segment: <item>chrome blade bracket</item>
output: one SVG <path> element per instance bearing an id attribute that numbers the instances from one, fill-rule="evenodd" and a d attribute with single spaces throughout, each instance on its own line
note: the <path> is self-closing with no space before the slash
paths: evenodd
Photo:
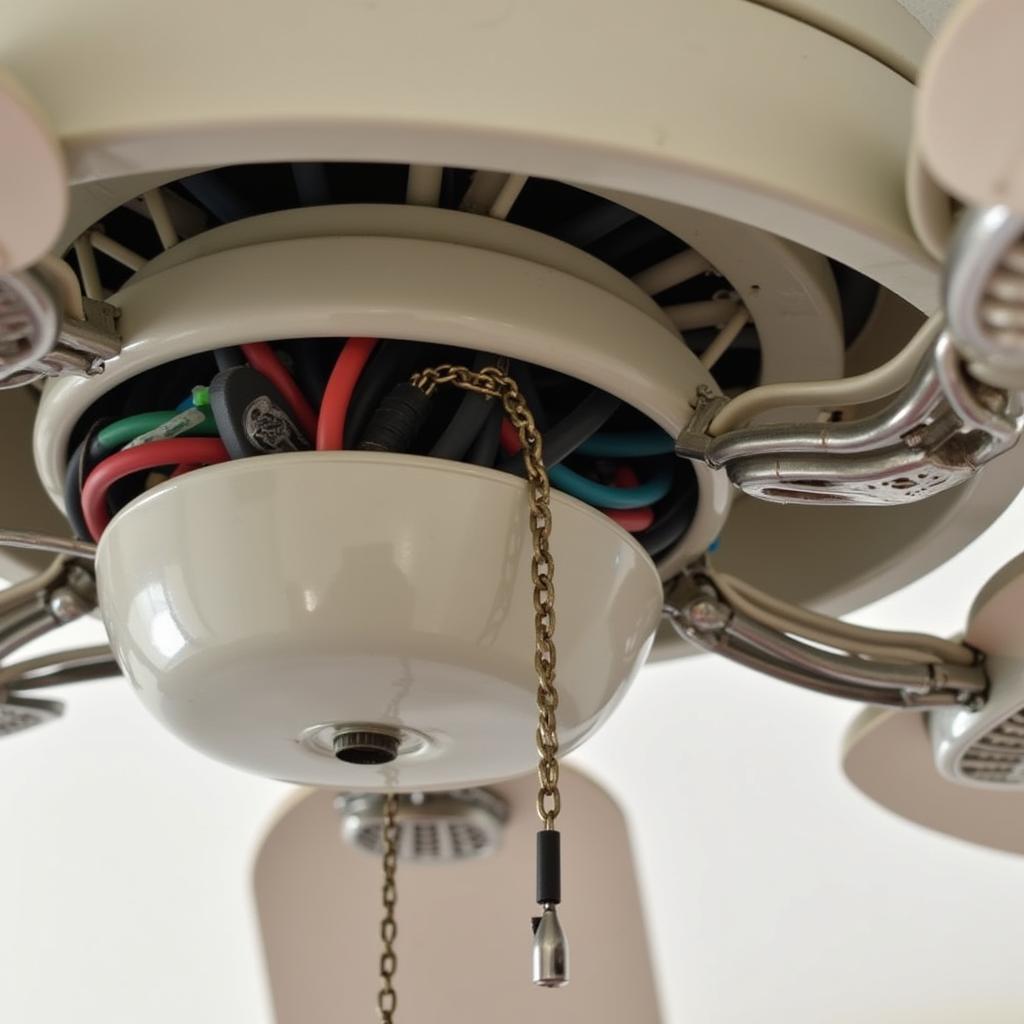
<path id="1" fill-rule="evenodd" d="M 704 651 L 715 654 L 763 674 L 823 694 L 884 706 L 913 709 L 943 706 L 980 707 L 984 701 L 988 684 L 981 656 L 971 650 L 968 664 L 957 664 L 930 657 L 926 651 L 916 661 L 863 657 L 854 649 L 842 650 L 840 638 L 823 645 L 819 638 L 813 642 L 800 635 L 798 624 L 787 630 L 749 610 L 740 610 L 729 600 L 703 562 L 689 569 L 673 584 L 663 614 L 678 635 Z"/>
<path id="2" fill-rule="evenodd" d="M 119 310 L 109 303 L 85 297 L 81 298 L 82 318 L 65 315 L 55 289 L 44 273 L 33 269 L 0 276 L 0 390 L 30 385 L 43 378 L 65 375 L 93 375 L 102 372 L 105 362 L 120 352 L 121 340 L 117 325 Z"/>
<path id="3" fill-rule="evenodd" d="M 694 414 L 676 442 L 676 455 L 724 470 L 737 489 L 763 500 L 785 504 L 885 506 L 916 502 L 964 483 L 989 461 L 1016 445 L 1024 428 L 1024 399 L 1021 392 L 997 388 L 972 378 L 948 331 L 942 330 L 908 382 L 881 410 L 852 420 L 754 425 L 711 436 L 709 427 L 723 400 L 709 391 L 698 394 Z"/>
<path id="4" fill-rule="evenodd" d="M 117 676 L 119 671 L 109 647 L 103 646 L 68 650 L 12 662 L 8 659 L 29 643 L 93 611 L 97 605 L 95 578 L 91 562 L 61 555 L 39 574 L 0 590 L 0 738 L 55 719 L 62 711 L 62 703 L 24 696 L 26 691 Z"/>

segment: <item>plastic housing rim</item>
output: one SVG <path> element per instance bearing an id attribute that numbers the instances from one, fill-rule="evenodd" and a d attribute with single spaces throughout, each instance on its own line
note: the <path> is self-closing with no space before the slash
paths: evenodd
<path id="1" fill-rule="evenodd" d="M 935 303 L 935 270 L 910 231 L 902 191 L 914 89 L 875 45 L 858 48 L 870 35 L 884 35 L 905 53 L 925 39 L 891 31 L 894 3 L 873 6 L 854 33 L 805 12 L 818 5 L 785 4 L 797 17 L 742 0 L 638 0 L 629 6 L 607 0 L 568 0 L 539 24 L 531 5 L 509 6 L 495 0 L 442 0 L 425 8 L 311 3 L 303 20 L 272 0 L 253 0 L 245 23 L 230 18 L 233 45 L 225 50 L 219 32 L 197 35 L 191 26 L 230 16 L 225 5 L 194 0 L 150 11 L 145 19 L 125 19 L 118 1 L 42 0 L 9 10 L 0 57 L 47 111 L 66 152 L 74 184 L 98 183 L 92 200 L 107 204 L 117 179 L 137 177 L 129 197 L 183 168 L 288 160 L 394 161 L 510 171 L 630 191 L 715 212 L 788 237 L 872 275 L 914 303 L 929 308 Z M 92 55 L 114 31 L 118 37 L 118 58 L 104 75 L 94 75 Z M 608 74 L 609 63 L 634 55 L 628 75 Z M 288 74 L 267 74 L 268 67 L 288 67 Z M 586 26 L 587 46 L 579 46 L 580 26 Z"/>
<path id="2" fill-rule="evenodd" d="M 274 339 L 361 336 L 401 338 L 503 353 L 559 370 L 615 393 L 675 436 L 687 421 L 698 384 L 717 390 L 713 379 L 671 329 L 630 302 L 575 275 L 516 256 L 467 245 L 408 238 L 335 236 L 279 240 L 211 253 L 129 284 L 113 298 L 121 309 L 121 330 L 128 343 L 98 378 L 62 378 L 47 386 L 36 421 L 34 448 L 40 480 L 56 504 L 60 505 L 68 438 L 75 422 L 95 400 L 125 379 L 182 355 L 269 337 Z M 697 510 L 689 531 L 661 567 L 667 577 L 704 552 L 722 529 L 732 495 L 725 473 L 696 466 L 700 490 Z"/>
<path id="3" fill-rule="evenodd" d="M 532 588 L 525 483 L 496 471 L 421 457 L 356 452 L 273 455 L 204 469 L 158 486 L 120 511 L 101 539 L 97 562 L 100 603 L 117 659 L 147 707 L 184 741 L 216 758 L 256 773 L 297 782 L 367 790 L 452 788 L 489 782 L 530 770 L 534 763 L 535 695 Z M 661 616 L 662 593 L 657 571 L 640 546 L 602 514 L 566 496 L 554 493 L 552 550 L 556 565 L 559 720 L 563 748 L 570 751 L 601 723 L 645 659 Z M 301 742 L 307 729 L 331 722 L 388 724 L 428 740 L 426 749 L 380 767 L 345 765 Z"/>

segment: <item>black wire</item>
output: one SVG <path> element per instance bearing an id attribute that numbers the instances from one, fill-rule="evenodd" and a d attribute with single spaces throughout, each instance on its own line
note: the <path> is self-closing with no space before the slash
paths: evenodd
<path id="1" fill-rule="evenodd" d="M 218 348 L 213 350 L 213 354 L 218 372 L 223 372 L 224 370 L 246 365 L 246 361 L 240 348 L 236 346 Z"/>
<path id="2" fill-rule="evenodd" d="M 292 342 L 285 348 L 291 360 L 295 380 L 303 394 L 314 409 L 319 409 L 322 403 L 328 378 L 337 355 L 337 350 L 327 341 L 320 339 L 300 339 Z"/>
<path id="3" fill-rule="evenodd" d="M 378 345 L 359 377 L 347 411 L 343 443 L 345 450 L 354 449 L 370 417 L 393 382 L 397 372 L 399 361 L 403 353 L 403 343 L 387 339 Z"/>
<path id="4" fill-rule="evenodd" d="M 495 401 L 489 411 L 488 416 L 483 428 L 478 434 L 468 456 L 468 460 L 471 464 L 488 467 L 494 467 L 499 452 L 501 425 L 503 417 L 503 409 L 500 403 Z"/>
<path id="5" fill-rule="evenodd" d="M 634 535 L 634 539 L 641 544 L 651 557 L 655 558 L 675 545 L 690 527 L 696 507 L 697 490 L 695 477 L 690 466 L 686 464 L 677 467 L 673 488 L 668 499 L 668 504 L 664 506 L 648 529 Z"/>
<path id="6" fill-rule="evenodd" d="M 619 399 L 599 389 L 594 389 L 576 408 L 544 432 L 543 454 L 545 466 L 549 468 L 560 463 L 603 426 L 622 404 Z M 503 460 L 498 468 L 521 476 L 526 474 L 521 453 Z M 537 407 L 530 403 L 531 409 Z"/>
<path id="7" fill-rule="evenodd" d="M 547 429 L 547 417 L 529 365 L 519 361 L 513 361 L 510 365 L 509 374 L 515 381 L 533 416 L 536 426 L 542 431 Z"/>
<path id="8" fill-rule="evenodd" d="M 459 405 L 446 427 L 429 452 L 430 457 L 441 458 L 459 461 L 465 456 L 485 425 L 494 404 L 494 400 L 473 392 L 465 392 L 461 398 Z M 490 354 L 481 352 L 476 354 L 472 363 L 473 370 L 478 371 L 496 362 L 496 357 Z"/>
<path id="9" fill-rule="evenodd" d="M 102 448 L 97 451 L 96 438 L 100 430 L 113 420 L 106 418 L 95 421 L 69 458 L 65 473 L 63 491 L 66 516 L 75 536 L 82 540 L 91 540 L 92 536 L 87 527 L 84 519 L 81 490 L 85 480 L 91 470 L 107 453 Z"/>

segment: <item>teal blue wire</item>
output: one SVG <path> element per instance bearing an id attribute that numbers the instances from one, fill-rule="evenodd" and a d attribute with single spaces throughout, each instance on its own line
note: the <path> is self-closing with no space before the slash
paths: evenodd
<path id="1" fill-rule="evenodd" d="M 549 480 L 553 486 L 598 508 L 622 510 L 648 506 L 662 499 L 669 492 L 672 482 L 672 472 L 668 471 L 660 473 L 636 487 L 624 488 L 603 485 L 590 480 L 563 465 L 558 465 L 548 468 Z"/>
<path id="2" fill-rule="evenodd" d="M 601 433 L 594 434 L 575 449 L 575 453 L 592 457 L 605 458 L 616 458 L 645 457 L 674 453 L 674 439 L 664 431 L 652 430 L 643 432 Z"/>

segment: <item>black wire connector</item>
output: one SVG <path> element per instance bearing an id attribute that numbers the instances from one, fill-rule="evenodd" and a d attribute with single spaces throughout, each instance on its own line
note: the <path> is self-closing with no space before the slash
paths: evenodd
<path id="1" fill-rule="evenodd" d="M 370 419 L 357 446 L 359 450 L 403 453 L 411 450 L 429 412 L 431 398 L 422 389 L 405 380 L 394 386 L 381 402 Z"/>

